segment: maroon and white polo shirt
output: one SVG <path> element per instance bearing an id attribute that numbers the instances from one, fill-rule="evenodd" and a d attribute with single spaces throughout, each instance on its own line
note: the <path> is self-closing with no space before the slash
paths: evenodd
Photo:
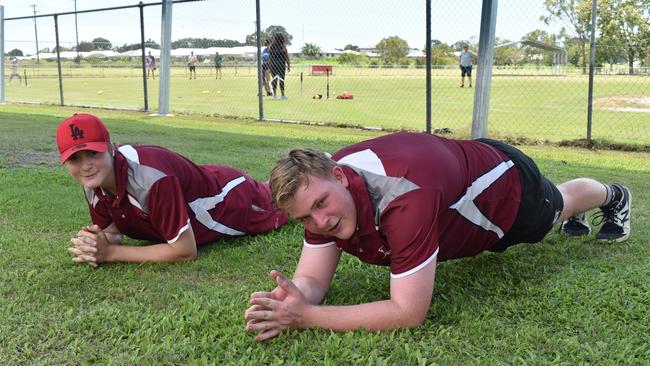
<path id="1" fill-rule="evenodd" d="M 404 277 L 424 267 L 435 258 L 439 261 L 476 255 L 492 246 L 509 231 L 517 215 L 521 193 L 519 175 L 511 160 L 497 148 L 475 141 L 449 140 L 441 137 L 415 133 L 396 133 L 363 142 L 344 148 L 332 157 L 341 165 L 350 183 L 349 188 L 357 210 L 357 231 L 349 240 L 320 236 L 305 230 L 305 247 L 335 245 L 341 249 L 360 258 L 364 262 L 390 266 L 392 278 Z"/>
<path id="2" fill-rule="evenodd" d="M 198 245 L 224 238 L 266 232 L 279 227 L 287 222 L 287 215 L 275 209 L 272 204 L 269 187 L 230 167 L 210 165 L 198 166 L 183 156 L 161 147 L 124 145 L 119 147 L 114 159 L 117 191 L 115 195 L 96 189 L 85 188 L 92 222 L 104 229 L 114 222 L 120 232 L 132 238 L 173 243 L 191 225 Z"/>

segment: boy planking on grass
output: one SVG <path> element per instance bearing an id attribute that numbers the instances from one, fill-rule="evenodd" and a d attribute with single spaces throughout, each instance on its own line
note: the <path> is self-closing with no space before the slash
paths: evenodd
<path id="1" fill-rule="evenodd" d="M 623 241 L 630 235 L 631 191 L 619 184 L 607 185 L 588 178 L 578 178 L 557 186 L 541 175 L 534 161 L 512 146 L 486 139 L 470 141 L 452 140 L 425 134 L 399 133 L 362 142 L 342 149 L 331 158 L 320 152 L 308 149 L 294 149 L 274 167 L 270 181 L 273 198 L 277 206 L 302 223 L 305 229 L 303 249 L 292 281 L 276 270 L 270 273 L 278 285 L 271 292 L 256 292 L 251 295 L 250 306 L 245 313 L 247 331 L 255 333 L 258 341 L 269 339 L 286 330 L 316 327 L 341 331 L 363 328 L 371 330 L 418 326 L 424 321 L 431 302 L 437 261 L 473 256 L 485 251 L 501 252 L 518 243 L 534 243 L 542 240 L 555 223 L 562 222 L 562 230 L 570 235 L 586 235 L 591 231 L 583 213 L 600 206 L 602 223 L 597 239 Z M 391 267 L 390 299 L 352 306 L 320 306 L 328 290 L 343 250 L 367 262 Z"/>
<path id="2" fill-rule="evenodd" d="M 76 114 L 61 123 L 57 130 L 57 141 L 62 163 L 73 177 L 83 186 L 93 225 L 82 227 L 71 242 L 75 245 L 67 250 L 74 255 L 73 262 L 95 266 L 104 262 L 173 262 L 196 259 L 198 245 L 221 239 L 270 231 L 287 223 L 287 215 L 273 208 L 268 184 L 256 181 L 239 171 L 230 167 L 213 165 L 197 165 L 177 153 L 158 146 L 134 145 L 117 146 L 111 143 L 108 131 L 100 119 L 91 114 Z M 145 246 L 121 246 L 123 235 L 158 243 Z"/>

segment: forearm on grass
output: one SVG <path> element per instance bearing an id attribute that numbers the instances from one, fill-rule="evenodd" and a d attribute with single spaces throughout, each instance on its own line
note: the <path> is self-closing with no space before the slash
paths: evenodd
<path id="1" fill-rule="evenodd" d="M 111 262 L 132 262 L 136 263 L 151 262 L 177 262 L 194 260 L 197 256 L 197 250 L 194 235 L 191 229 L 182 233 L 174 243 L 161 243 L 143 246 L 109 245 L 107 249 L 106 261 Z"/>
<path id="2" fill-rule="evenodd" d="M 355 330 L 361 328 L 369 330 L 377 330 L 419 326 L 425 319 L 431 302 L 435 278 L 436 261 L 435 259 L 424 267 L 411 275 L 404 277 L 391 279 L 391 299 L 358 305 L 344 306 L 320 306 L 311 304 L 306 307 L 303 314 L 303 323 L 301 327 L 317 327 L 339 331 Z"/>
<path id="3" fill-rule="evenodd" d="M 171 244 L 164 243 L 145 246 L 130 246 L 113 244 L 109 246 L 107 256 L 107 262 L 123 262 L 140 263 L 149 262 L 162 263 L 166 262 L 168 263 L 194 260 L 196 257 L 196 249 L 193 253 L 186 251 L 180 251 Z"/>
<path id="4" fill-rule="evenodd" d="M 308 306 L 303 315 L 303 321 L 302 328 L 310 328 L 314 327 L 339 331 L 348 331 L 360 329 L 373 330 L 380 330 L 419 326 L 423 321 L 425 317 L 417 314 L 410 313 L 408 309 L 401 307 L 395 302 L 390 300 L 374 302 L 359 305 L 343 306 L 326 306 L 312 305 Z"/>

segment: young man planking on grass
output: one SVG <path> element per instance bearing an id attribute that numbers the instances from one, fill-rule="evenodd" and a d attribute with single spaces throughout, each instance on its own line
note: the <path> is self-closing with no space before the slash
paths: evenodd
<path id="1" fill-rule="evenodd" d="M 541 175 L 534 161 L 514 147 L 489 139 L 469 141 L 451 140 L 426 134 L 398 133 L 377 138 L 344 148 L 331 158 L 320 152 L 308 149 L 294 149 L 274 167 L 270 181 L 273 198 L 277 205 L 303 224 L 305 229 L 303 249 L 292 281 L 276 270 L 270 273 L 278 285 L 271 292 L 253 292 L 245 317 L 248 321 L 246 327 L 260 341 L 272 338 L 284 330 L 316 327 L 341 331 L 363 328 L 370 330 L 418 326 L 424 321 L 431 302 L 437 262 L 476 255 L 486 250 L 500 253 L 516 243 L 534 243 L 542 240 L 556 222 L 562 223 L 562 230 L 571 235 L 585 235 L 591 233 L 584 212 L 599 207 L 602 224 L 597 239 L 623 241 L 630 235 L 631 191 L 619 184 L 607 185 L 588 178 L 579 178 L 556 186 Z M 321 306 L 343 251 L 358 257 L 364 262 L 390 266 L 390 299 L 365 304 L 345 306 Z"/>
<path id="2" fill-rule="evenodd" d="M 95 265 L 105 262 L 173 262 L 196 259 L 198 245 L 221 239 L 270 231 L 287 223 L 287 215 L 273 207 L 268 184 L 256 181 L 238 170 L 224 166 L 195 164 L 188 159 L 174 152 L 158 146 L 134 145 L 115 145 L 111 143 L 108 130 L 98 117 L 88 114 L 76 114 L 61 123 L 57 130 L 57 141 L 62 164 L 83 187 L 93 225 L 82 227 L 71 242 L 75 245 L 67 250 L 74 255 L 73 262 Z M 155 244 L 144 246 L 121 246 L 123 235 L 138 239 L 153 241 Z"/>

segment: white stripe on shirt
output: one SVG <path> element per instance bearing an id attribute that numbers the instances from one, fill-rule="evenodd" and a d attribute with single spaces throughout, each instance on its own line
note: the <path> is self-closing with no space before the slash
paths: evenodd
<path id="1" fill-rule="evenodd" d="M 210 197 L 199 198 L 189 203 L 190 207 L 194 213 L 197 220 L 202 224 L 213 231 L 232 236 L 239 236 L 247 234 L 245 233 L 231 228 L 217 221 L 215 221 L 208 211 L 215 208 L 218 204 L 222 203 L 229 192 L 240 184 L 244 183 L 246 179 L 242 176 L 232 180 L 225 185 L 220 193 L 214 196 Z"/>

